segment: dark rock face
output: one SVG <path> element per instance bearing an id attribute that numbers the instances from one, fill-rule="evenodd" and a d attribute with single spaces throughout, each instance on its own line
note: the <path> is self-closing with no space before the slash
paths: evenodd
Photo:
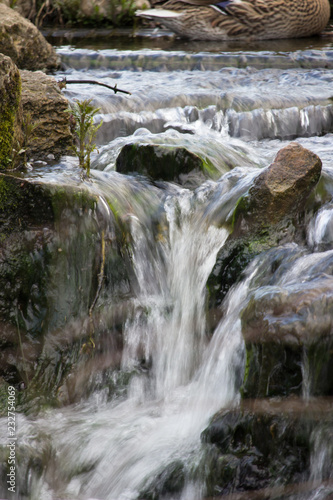
<path id="1" fill-rule="evenodd" d="M 315 437 L 326 430 L 328 424 L 332 432 L 332 408 L 330 400 L 319 399 L 308 403 L 296 398 L 290 398 L 283 401 L 279 399 L 252 400 L 243 401 L 239 409 L 219 412 L 202 434 L 203 442 L 212 445 L 207 448 L 205 463 L 209 463 L 206 478 L 207 497 L 211 497 L 238 492 L 246 492 L 250 496 L 252 491 L 257 491 L 259 496 L 253 498 L 289 498 L 287 492 L 311 491 L 311 472 L 310 455 Z M 329 473 L 325 479 L 329 479 Z M 251 498 L 246 496 L 240 498 Z"/>
<path id="2" fill-rule="evenodd" d="M 181 461 L 176 460 L 168 465 L 153 481 L 140 492 L 139 496 L 139 500 L 157 500 L 163 497 L 179 493 L 183 489 L 185 482 L 185 475 L 184 466 Z"/>
<path id="3" fill-rule="evenodd" d="M 1 333 L 2 355 L 8 360 L 0 374 L 9 382 L 17 385 L 28 377 L 32 378 L 34 364 L 40 356 L 44 342 L 43 335 L 52 324 L 56 328 L 62 313 L 69 314 L 62 310 L 60 296 L 57 300 L 58 304 L 52 318 L 48 307 L 55 302 L 55 288 L 50 275 L 50 270 L 63 255 L 59 250 L 60 246 L 55 228 L 57 215 L 59 217 L 66 204 L 66 194 L 53 195 L 52 189 L 3 174 L 0 179 L 0 237 L 1 241 L 0 254 L 0 315 L 3 328 Z M 22 343 L 23 359 L 20 350 L 20 343 Z"/>
<path id="4" fill-rule="evenodd" d="M 123 147 L 116 161 L 116 170 L 121 173 L 138 173 L 149 177 L 154 180 L 167 181 L 172 181 L 181 184 L 187 184 L 188 174 L 204 174 L 205 170 L 208 166 L 199 156 L 183 148 L 172 146 L 149 145 L 141 144 L 128 144 Z"/>
<path id="5" fill-rule="evenodd" d="M 24 18 L 14 10 L 8 7 L 4 4 L 0 2 L 0 52 L 10 57 L 13 61 L 20 69 L 37 70 L 46 70 L 50 71 L 58 69 L 59 65 L 59 60 L 54 49 L 45 39 L 38 29 L 31 22 Z"/>
<path id="6" fill-rule="evenodd" d="M 0 179 L 0 328 L 0 387 L 2 380 L 19 388 L 24 384 L 27 390 L 22 393 L 24 398 L 31 398 L 37 401 L 59 402 L 59 389 L 64 383 L 69 372 L 75 374 L 66 390 L 73 393 L 81 389 L 77 386 L 88 382 L 81 374 L 90 358 L 81 348 L 89 336 L 89 312 L 98 288 L 98 277 L 101 267 L 101 230 L 107 231 L 106 220 L 99 209 L 98 197 L 83 187 L 59 185 L 28 181 L 18 177 L 1 174 Z M 116 238 L 105 248 L 104 287 L 110 286 L 117 294 L 117 287 L 127 293 L 125 265 L 118 255 L 118 244 Z M 89 373 L 104 366 L 115 367 L 120 360 L 121 338 L 116 330 L 111 334 L 115 320 L 111 313 L 107 317 L 99 309 L 96 323 L 100 332 L 112 346 L 112 351 L 107 360 L 96 357 L 96 367 L 92 366 Z M 96 345 L 95 356 L 99 352 Z M 71 398 L 71 394 L 63 396 Z"/>
<path id="7" fill-rule="evenodd" d="M 233 214 L 233 226 L 232 231 L 225 244 L 217 255 L 216 263 L 207 282 L 209 293 L 209 306 L 213 308 L 220 305 L 225 295 L 232 285 L 238 281 L 244 269 L 254 256 L 277 245 L 301 238 L 302 226 L 302 211 L 307 199 L 319 180 L 321 172 L 321 161 L 319 157 L 296 143 L 291 143 L 277 154 L 275 161 L 266 169 L 258 175 L 248 193 L 240 198 Z"/>

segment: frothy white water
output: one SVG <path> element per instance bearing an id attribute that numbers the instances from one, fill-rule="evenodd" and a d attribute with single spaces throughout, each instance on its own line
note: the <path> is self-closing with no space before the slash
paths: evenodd
<path id="1" fill-rule="evenodd" d="M 326 426 L 321 426 L 313 432 L 312 440 L 313 450 L 311 458 L 311 479 L 314 481 L 325 481 L 333 479 L 332 460 L 333 462 L 333 428 L 331 424 L 327 424 Z"/>
<path id="2" fill-rule="evenodd" d="M 311 500 L 323 500 L 331 498 L 333 494 L 333 471 L 332 467 L 333 457 L 333 427 L 331 423 L 324 423 L 312 432 L 312 451 L 310 463 L 310 479 L 317 488 L 308 498 Z"/>
<path id="3" fill-rule="evenodd" d="M 333 211 L 332 207 L 325 207 L 319 211 L 316 217 L 310 225 L 308 233 L 308 241 L 310 246 L 316 248 L 322 244 L 331 244 L 333 240 Z"/>

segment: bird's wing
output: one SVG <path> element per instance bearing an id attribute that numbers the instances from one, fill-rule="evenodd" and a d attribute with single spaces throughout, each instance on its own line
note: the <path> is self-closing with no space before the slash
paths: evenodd
<path id="1" fill-rule="evenodd" d="M 173 10 L 166 9 L 160 8 L 153 8 L 155 9 L 150 9 L 138 10 L 134 13 L 139 17 L 150 19 L 160 20 L 180 17 L 184 16 L 182 12 L 177 12 Z"/>
<path id="2" fill-rule="evenodd" d="M 233 14 L 237 12 L 247 12 L 251 11 L 264 12 L 268 12 L 270 8 L 270 2 L 266 0 L 175 0 L 179 3 L 194 5 L 199 6 L 205 6 L 214 5 L 222 11 L 228 14 Z M 160 4 L 169 4 L 174 0 L 151 0 L 151 5 Z M 275 0 L 276 3 L 279 3 L 279 0 Z"/>
<path id="3" fill-rule="evenodd" d="M 257 31 L 262 29 L 262 24 L 263 18 L 269 14 L 273 4 L 279 4 L 281 0 L 181 0 L 154 0 L 161 3 L 156 5 L 156 8 L 137 12 L 137 16 L 163 19 L 182 16 L 187 17 L 188 13 L 195 14 L 196 7 L 202 7 L 202 15 L 214 30 L 216 28 L 225 33 L 226 37 L 236 38 L 255 35 Z M 216 10 L 221 14 L 217 15 Z"/>

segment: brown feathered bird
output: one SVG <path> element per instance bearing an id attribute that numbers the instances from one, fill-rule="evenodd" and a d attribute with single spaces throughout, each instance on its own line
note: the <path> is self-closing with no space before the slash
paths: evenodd
<path id="1" fill-rule="evenodd" d="M 196 40 L 218 40 L 222 41 L 239 39 L 248 40 L 294 38 L 305 37 L 318 34 L 326 28 L 330 15 L 330 7 L 329 0 L 228 0 L 215 3 L 210 0 L 168 0 L 164 3 L 157 0 L 153 9 L 137 11 L 138 16 L 158 21 L 166 27 L 181 37 Z"/>

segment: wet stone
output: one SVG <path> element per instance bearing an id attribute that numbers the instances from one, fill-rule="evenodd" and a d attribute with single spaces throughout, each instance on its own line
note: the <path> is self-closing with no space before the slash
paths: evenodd
<path id="1" fill-rule="evenodd" d="M 216 495 L 263 490 L 274 493 L 274 488 L 278 487 L 279 498 L 283 498 L 284 487 L 302 488 L 302 483 L 309 481 L 311 474 L 311 463 L 310 459 L 314 440 L 323 433 L 327 433 L 327 425 L 332 430 L 332 412 L 331 399 L 318 399 L 308 402 L 298 398 L 288 398 L 284 400 L 277 399 L 251 400 L 243 401 L 238 409 L 223 410 L 215 415 L 209 425 L 203 432 L 201 438 L 206 445 L 206 454 L 204 458 L 206 493 L 208 497 Z M 306 487 L 308 492 L 312 487 L 309 482 Z M 265 498 L 278 498 L 274 496 L 265 496 Z"/>
<path id="2" fill-rule="evenodd" d="M 319 157 L 297 143 L 292 143 L 279 151 L 273 163 L 259 174 L 254 181 L 248 192 L 239 199 L 235 208 L 232 221 L 232 230 L 225 244 L 217 255 L 216 263 L 210 275 L 207 283 L 209 294 L 209 305 L 212 309 L 220 305 L 231 286 L 238 281 L 247 265 L 254 257 L 262 252 L 281 244 L 302 239 L 304 226 L 304 209 L 307 199 L 320 179 L 322 162 Z"/>
<path id="3" fill-rule="evenodd" d="M 171 495 L 179 492 L 183 489 L 185 482 L 185 474 L 183 462 L 176 460 L 171 463 L 146 487 L 140 492 L 139 496 L 139 500 L 159 500 L 162 496 L 167 495 Z"/>
<path id="4" fill-rule="evenodd" d="M 242 333 L 245 341 L 247 361 L 242 391 L 244 397 L 282 396 L 292 393 L 301 394 L 305 389 L 312 395 L 333 395 L 333 337 L 332 332 L 333 304 L 333 281 L 331 276 L 326 276 L 313 280 L 302 287 L 269 287 L 259 290 L 253 294 L 241 316 L 242 324 Z"/>
<path id="5" fill-rule="evenodd" d="M 69 185 L 28 180 L 7 174 L 0 174 L 0 378 L 20 388 L 30 382 L 19 398 L 34 405 L 59 402 L 61 398 L 58 389 L 65 384 L 66 376 L 70 373 L 71 382 L 65 389 L 72 393 L 80 384 L 80 370 L 87 369 L 89 353 L 81 350 L 83 343 L 87 344 L 87 320 L 94 298 L 98 299 L 98 278 L 101 268 L 101 233 L 110 222 L 110 215 L 104 218 L 104 207 L 100 210 L 98 197 L 79 182 Z M 120 295 L 127 281 L 127 276 L 123 261 L 119 256 L 116 234 L 111 244 L 106 247 L 104 259 L 104 289 L 108 288 Z M 100 308 L 94 317 L 101 332 L 107 332 L 107 343 L 114 346 L 113 355 L 106 359 L 95 350 L 96 370 L 119 365 L 121 346 L 118 329 L 114 326 L 115 317 L 110 313 L 107 317 Z M 77 269 L 84 270 L 78 278 Z M 95 368 L 91 367 L 90 375 Z"/>
<path id="6" fill-rule="evenodd" d="M 170 146 L 135 144 L 127 144 L 122 149 L 116 161 L 116 170 L 121 173 L 128 174 L 136 173 L 147 176 L 156 181 L 172 181 L 183 185 L 187 184 L 189 174 L 202 174 L 205 170 L 205 164 L 199 156 L 189 151 L 185 148 Z"/>

